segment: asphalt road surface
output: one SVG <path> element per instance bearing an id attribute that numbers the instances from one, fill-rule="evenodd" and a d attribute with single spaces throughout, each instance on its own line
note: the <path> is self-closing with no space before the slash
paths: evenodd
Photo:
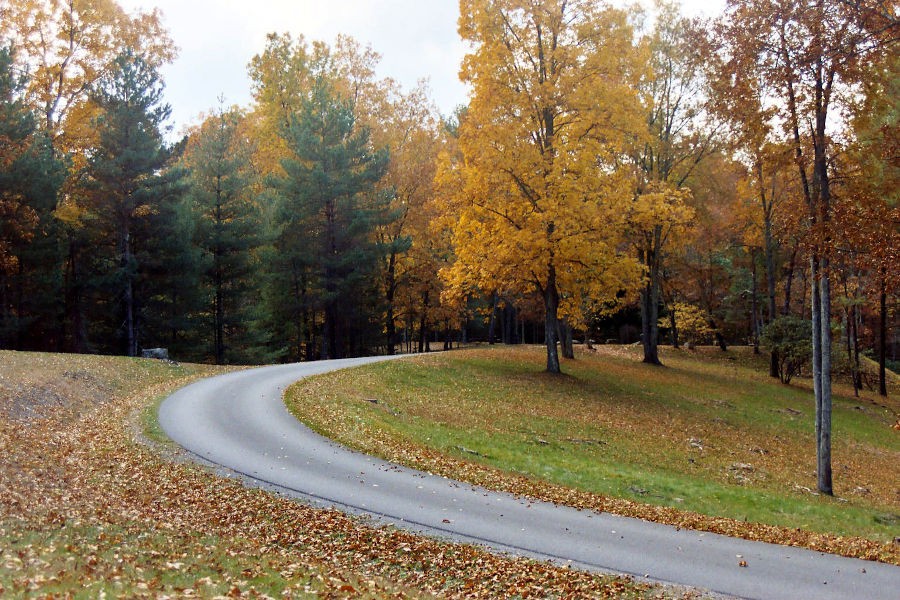
<path id="1" fill-rule="evenodd" d="M 366 513 L 386 522 L 422 533 L 490 546 L 499 550 L 598 571 L 630 574 L 640 579 L 702 588 L 722 595 L 749 598 L 883 599 L 900 600 L 900 567 L 671 527 L 644 521 L 526 500 L 402 467 L 347 449 L 312 432 L 289 414 L 281 400 L 284 388 L 305 376 L 386 359 L 378 357 L 274 366 L 236 372 L 196 382 L 174 393 L 160 405 L 159 420 L 164 432 L 193 455 L 244 477 L 249 483 L 357 513 Z"/>

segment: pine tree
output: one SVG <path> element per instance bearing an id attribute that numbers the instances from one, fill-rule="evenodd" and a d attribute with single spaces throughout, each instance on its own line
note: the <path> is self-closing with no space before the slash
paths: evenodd
<path id="1" fill-rule="evenodd" d="M 306 344 L 313 342 L 316 311 L 322 314 L 322 358 L 337 358 L 369 351 L 365 340 L 381 337 L 372 331 L 378 293 L 373 274 L 384 248 L 373 241 L 372 233 L 376 226 L 390 219 L 386 195 L 374 192 L 375 184 L 385 175 L 388 156 L 386 151 L 373 152 L 370 148 L 368 129 L 357 125 L 352 101 L 341 98 L 324 78 L 319 78 L 303 100 L 302 108 L 282 135 L 294 156 L 282 161 L 285 176 L 273 179 L 273 183 L 281 202 L 282 231 L 276 243 L 280 267 L 274 275 L 283 297 L 292 298 L 295 309 L 314 309 L 304 315 L 308 322 Z"/>
<path id="2" fill-rule="evenodd" d="M 196 223 L 194 241 L 202 257 L 201 272 L 201 286 L 206 297 L 202 313 L 204 339 L 211 339 L 211 354 L 217 364 L 260 361 L 264 356 L 263 348 L 264 336 L 260 328 L 260 303 L 255 301 L 260 292 L 258 248 L 264 243 L 260 213 L 252 201 L 251 149 L 241 129 L 243 116 L 236 110 L 227 111 L 220 110 L 205 121 L 190 139 L 184 162 L 191 169 L 189 198 Z"/>
<path id="3" fill-rule="evenodd" d="M 27 79 L 15 74 L 13 48 L 0 48 L 0 347 L 42 349 L 53 344 L 47 335 L 53 321 L 54 295 L 46 293 L 52 282 L 34 267 L 46 261 L 47 254 L 56 251 L 53 241 L 48 235 L 57 194 L 64 175 L 64 164 L 54 156 L 49 140 L 39 131 L 36 120 L 21 98 Z"/>
<path id="4" fill-rule="evenodd" d="M 105 315 L 113 315 L 110 332 L 121 338 L 120 350 L 129 356 L 136 356 L 141 342 L 142 310 L 148 295 L 141 289 L 146 274 L 139 258 L 158 250 L 146 244 L 147 224 L 155 218 L 169 214 L 162 205 L 176 201 L 179 192 L 177 182 L 181 174 L 176 170 L 166 170 L 170 155 L 163 143 L 162 128 L 170 113 L 170 107 L 162 101 L 163 86 L 156 69 L 130 48 L 116 59 L 117 69 L 101 81 L 94 93 L 94 100 L 102 112 L 95 124 L 99 133 L 99 143 L 90 156 L 87 169 L 90 180 L 91 219 L 103 247 L 94 250 L 100 262 L 100 278 L 96 283 Z"/>

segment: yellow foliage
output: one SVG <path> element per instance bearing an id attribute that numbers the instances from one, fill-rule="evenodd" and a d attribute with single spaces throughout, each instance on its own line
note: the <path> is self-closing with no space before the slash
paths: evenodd
<path id="1" fill-rule="evenodd" d="M 44 128 L 53 138 L 56 147 L 71 152 L 86 149 L 85 141 L 93 140 L 91 120 L 95 114 L 88 93 L 94 84 L 112 69 L 115 57 L 129 47 L 135 49 L 150 65 L 157 67 L 176 58 L 176 48 L 162 25 L 161 13 L 157 10 L 129 15 L 113 0 L 3 0 L 8 7 L 0 21 L 0 38 L 12 40 L 20 60 L 27 64 L 29 71 L 29 85 L 25 97 L 42 118 Z"/>
<path id="2" fill-rule="evenodd" d="M 616 161 L 630 141 L 640 136 L 643 127 L 634 85 L 641 66 L 624 13 L 592 2 L 462 0 L 460 34 L 474 47 L 463 63 L 461 77 L 473 87 L 472 101 L 460 128 L 459 157 L 443 157 L 438 176 L 444 210 L 453 215 L 452 234 L 456 263 L 441 272 L 451 289 L 448 295 L 459 297 L 476 288 L 521 293 L 559 291 L 563 313 L 578 313 L 588 298 L 603 302 L 637 281 L 639 269 L 635 261 L 620 254 L 624 220 L 632 186 L 628 175 L 616 169 Z"/>
<path id="3" fill-rule="evenodd" d="M 675 312 L 675 321 L 680 337 L 688 343 L 694 344 L 707 342 L 714 335 L 714 330 L 710 325 L 710 317 L 704 310 L 692 304 L 677 302 L 669 309 Z M 659 321 L 660 328 L 669 328 L 670 324 L 668 317 Z"/>

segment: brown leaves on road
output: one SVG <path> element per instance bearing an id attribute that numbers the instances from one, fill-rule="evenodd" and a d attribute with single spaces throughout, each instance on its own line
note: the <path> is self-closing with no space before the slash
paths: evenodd
<path id="1" fill-rule="evenodd" d="M 527 560 L 495 555 L 473 546 L 445 543 L 386 527 L 377 527 L 334 510 L 318 509 L 214 475 L 197 466 L 168 461 L 156 451 L 136 443 L 129 425 L 149 402 L 214 369 L 195 366 L 168 366 L 158 362 L 105 357 L 76 357 L 0 352 L 0 451 L 4 456 L 0 471 L 0 595 L 108 595 L 136 597 L 176 596 L 229 597 L 239 596 L 412 597 L 435 595 L 454 597 L 658 597 L 677 593 L 622 578 L 605 577 Z M 40 397 L 54 389 L 59 401 L 43 404 L 38 413 L 9 410 L 13 401 L 25 407 L 30 396 Z M 72 379 L 73 363 L 82 375 Z"/>

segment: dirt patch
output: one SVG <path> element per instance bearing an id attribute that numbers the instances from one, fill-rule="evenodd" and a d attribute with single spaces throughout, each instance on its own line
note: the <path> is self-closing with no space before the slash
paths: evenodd
<path id="1" fill-rule="evenodd" d="M 60 374 L 46 374 L 36 380 L 22 382 L 0 381 L 0 417 L 12 422 L 25 423 L 37 419 L 45 419 L 52 413 L 63 410 L 71 414 L 82 414 L 108 402 L 113 398 L 113 390 L 93 375 L 85 371 L 67 371 Z"/>

